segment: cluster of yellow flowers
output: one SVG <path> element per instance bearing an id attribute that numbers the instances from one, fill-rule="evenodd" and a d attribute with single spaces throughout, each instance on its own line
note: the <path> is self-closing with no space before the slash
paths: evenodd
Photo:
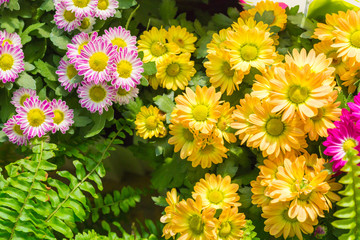
<path id="1" fill-rule="evenodd" d="M 243 229 L 246 223 L 244 214 L 238 212 L 239 200 L 240 198 L 237 193 L 239 186 L 231 182 L 231 178 L 227 176 L 224 178 L 219 175 L 211 174 L 206 174 L 205 179 L 201 179 L 196 184 L 192 193 L 192 198 L 180 201 L 175 188 L 167 193 L 167 202 L 169 206 L 165 208 L 165 214 L 161 218 L 161 222 L 166 224 L 163 229 L 163 235 L 167 239 L 174 237 L 178 234 L 180 240 L 238 240 L 243 238 Z M 222 210 L 219 216 L 215 217 L 216 213 Z"/>
<path id="2" fill-rule="evenodd" d="M 333 59 L 331 65 L 331 66 L 335 68 L 335 73 L 340 76 L 343 85 L 348 87 L 348 92 L 353 93 L 356 89 L 355 83 L 357 82 L 360 76 L 360 11 L 348 10 L 346 13 L 341 11 L 340 12 L 326 15 L 326 23 L 318 23 L 318 28 L 316 28 L 313 37 L 320 40 L 320 42 L 314 45 L 315 52 L 323 53 L 328 57 Z"/>
<path id="3" fill-rule="evenodd" d="M 160 138 L 165 136 L 167 132 L 165 125 L 164 127 L 164 122 L 166 117 L 167 116 L 158 109 L 158 108 L 151 105 L 147 108 L 146 106 L 142 106 L 139 113 L 137 114 L 135 122 L 136 128 L 136 134 L 145 139 L 154 137 L 160 137 Z"/>
<path id="4" fill-rule="evenodd" d="M 297 236 L 301 240 L 302 240 L 302 233 L 308 234 L 313 232 L 313 226 L 318 224 L 317 217 L 324 217 L 324 211 L 328 211 L 332 206 L 332 201 L 339 201 L 340 197 L 333 192 L 341 189 L 342 185 L 333 181 L 336 179 L 330 179 L 331 175 L 325 170 L 323 165 L 325 160 L 319 157 L 315 154 L 305 154 L 297 157 L 293 154 L 288 154 L 283 158 L 278 158 L 271 160 L 264 160 L 264 165 L 259 166 L 260 173 L 256 180 L 251 182 L 252 190 L 253 194 L 252 199 L 252 203 L 262 207 L 263 212 L 262 217 L 266 218 L 265 225 L 265 230 L 276 237 L 283 235 L 284 238 Z"/>
<path id="5" fill-rule="evenodd" d="M 190 61 L 191 53 L 196 50 L 194 43 L 197 39 L 193 34 L 187 32 L 186 28 L 172 26 L 167 30 L 162 28 L 160 29 L 154 27 L 150 30 L 143 33 L 138 41 L 138 51 L 144 53 L 143 61 L 144 63 L 151 62 L 155 62 L 156 64 L 157 73 L 148 77 L 149 83 L 156 91 L 159 86 L 168 89 L 175 90 L 179 89 L 184 90 L 191 78 L 196 72 L 194 65 L 194 61 Z"/>

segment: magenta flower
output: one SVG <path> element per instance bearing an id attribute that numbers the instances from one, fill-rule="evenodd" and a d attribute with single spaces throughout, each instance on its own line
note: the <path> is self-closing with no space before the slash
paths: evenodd
<path id="1" fill-rule="evenodd" d="M 8 137 L 10 142 L 11 142 L 18 145 L 27 145 L 28 141 L 28 137 L 27 135 L 22 132 L 24 131 L 20 129 L 20 125 L 17 124 L 17 120 L 18 116 L 16 115 L 15 115 L 7 121 L 4 125 L 3 131 Z"/>

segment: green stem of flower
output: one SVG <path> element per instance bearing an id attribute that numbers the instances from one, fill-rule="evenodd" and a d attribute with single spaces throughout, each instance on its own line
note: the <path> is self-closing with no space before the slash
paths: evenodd
<path id="1" fill-rule="evenodd" d="M 140 6 L 140 4 L 138 4 L 136 8 L 132 11 L 128 19 L 127 20 L 125 27 L 125 29 L 128 29 L 130 22 L 133 17 L 133 16 L 136 12 Z"/>

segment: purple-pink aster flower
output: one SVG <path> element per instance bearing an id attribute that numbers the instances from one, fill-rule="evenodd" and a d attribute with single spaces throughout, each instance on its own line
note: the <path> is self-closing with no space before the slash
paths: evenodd
<path id="1" fill-rule="evenodd" d="M 54 133 L 59 130 L 60 130 L 64 135 L 68 129 L 69 131 L 69 127 L 74 123 L 73 119 L 74 115 L 73 114 L 73 110 L 68 107 L 65 101 L 53 99 L 54 100 L 50 103 L 53 113 L 54 111 L 54 115 L 53 120 L 54 126 L 52 129 L 52 133 Z"/>
<path id="2" fill-rule="evenodd" d="M 24 106 L 17 108 L 16 111 L 18 114 L 17 123 L 20 127 L 24 134 L 27 134 L 29 139 L 36 136 L 40 137 L 44 135 L 48 132 L 51 131 L 54 126 L 53 120 L 54 114 L 50 105 L 46 100 L 42 101 L 37 98 L 30 97 L 24 102 Z"/>
<path id="3" fill-rule="evenodd" d="M 115 14 L 119 4 L 118 0 L 98 0 L 98 3 L 96 8 L 95 9 L 95 17 L 97 17 L 103 20 L 105 20 L 110 17 L 113 17 Z"/>
<path id="4" fill-rule="evenodd" d="M 127 48 L 130 50 L 137 50 L 136 43 L 136 36 L 132 36 L 129 30 L 125 30 L 127 29 L 120 27 L 109 28 L 109 29 L 104 31 L 104 35 L 101 37 L 105 40 L 106 40 L 110 41 L 113 45 L 118 47 L 118 51 L 122 48 Z"/>
<path id="5" fill-rule="evenodd" d="M 0 39 L 3 38 L 3 42 L 2 44 L 3 46 L 5 42 L 7 42 L 11 45 L 16 46 L 21 48 L 22 47 L 21 40 L 20 36 L 16 33 L 9 33 L 5 30 L 1 31 L 0 32 Z"/>
<path id="6" fill-rule="evenodd" d="M 89 37 L 89 34 L 83 32 L 74 36 L 71 41 L 73 43 L 68 44 L 67 46 L 68 50 L 66 54 L 69 59 L 70 63 L 75 63 L 80 55 L 81 51 L 85 45 L 86 45 L 91 41 L 95 41 L 93 40 L 99 39 L 98 36 L 97 32 L 93 32 Z"/>
<path id="7" fill-rule="evenodd" d="M 10 82 L 14 82 L 17 77 L 18 79 L 18 74 L 24 71 L 24 61 L 23 63 L 24 56 L 23 52 L 20 47 L 15 46 L 11 45 L 7 42 L 4 42 L 3 46 L 0 46 L 0 79 L 3 83 Z"/>
<path id="8" fill-rule="evenodd" d="M 36 91 L 32 89 L 20 88 L 14 92 L 10 103 L 14 105 L 16 108 L 24 106 L 23 104 L 27 98 L 28 99 L 30 97 L 37 98 Z"/>
<path id="9" fill-rule="evenodd" d="M 83 78 L 80 76 L 78 76 L 78 72 L 75 68 L 74 64 L 70 63 L 70 62 L 63 59 L 62 58 L 57 69 L 56 73 L 59 77 L 58 76 L 58 80 L 64 88 L 66 90 L 70 92 L 71 92 L 73 88 L 77 88 Z"/>
<path id="10" fill-rule="evenodd" d="M 28 137 L 27 135 L 22 132 L 24 131 L 20 129 L 20 125 L 17 124 L 17 120 L 18 116 L 16 115 L 15 115 L 7 121 L 4 125 L 3 131 L 8 137 L 10 142 L 11 142 L 18 145 L 27 145 L 28 141 Z"/>
<path id="11" fill-rule="evenodd" d="M 68 32 L 73 31 L 73 30 L 81 25 L 81 20 L 83 20 L 79 17 L 76 17 L 74 13 L 69 10 L 67 10 L 65 4 L 62 2 L 61 2 L 55 5 L 55 7 L 56 11 L 54 16 L 54 20 L 56 24 L 59 29 L 63 29 Z"/>
<path id="12" fill-rule="evenodd" d="M 98 1 L 99 0 L 63 0 L 67 10 L 72 12 L 75 13 L 75 16 L 80 18 L 87 17 L 93 17 L 95 14 L 95 9 L 97 5 Z"/>

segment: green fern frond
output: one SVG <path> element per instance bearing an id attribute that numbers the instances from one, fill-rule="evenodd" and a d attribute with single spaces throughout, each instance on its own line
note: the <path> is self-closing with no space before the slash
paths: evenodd
<path id="1" fill-rule="evenodd" d="M 121 224 L 117 222 L 113 222 L 112 225 L 116 227 L 121 233 L 121 237 L 119 237 L 116 233 L 112 232 L 110 225 L 105 221 L 102 221 L 102 225 L 103 229 L 107 231 L 108 233 L 109 240 L 159 240 L 164 238 L 158 237 L 154 234 L 148 229 L 151 232 L 142 231 L 143 230 L 140 231 L 136 228 L 134 223 L 133 222 L 132 228 L 132 232 L 131 234 L 127 233 L 125 229 L 121 226 Z M 148 220 L 148 222 L 153 222 L 150 220 Z"/>
<path id="2" fill-rule="evenodd" d="M 245 230 L 244 228 L 243 232 L 244 230 L 243 238 L 241 239 L 246 240 L 260 240 L 260 238 L 256 237 L 257 233 L 254 231 L 255 227 L 252 223 L 252 221 L 250 220 L 246 220 Z"/>
<path id="3" fill-rule="evenodd" d="M 357 165 L 360 163 L 360 158 L 356 155 L 359 153 L 355 150 L 350 150 L 346 155 L 345 160 L 347 161 L 345 165 L 341 170 L 347 173 L 338 181 L 345 185 L 345 189 L 338 192 L 344 196 L 337 204 L 339 206 L 344 207 L 333 214 L 341 220 L 332 221 L 332 225 L 337 228 L 349 230 L 349 232 L 340 236 L 338 240 L 356 240 L 360 238 L 360 166 Z"/>
<path id="4" fill-rule="evenodd" d="M 128 212 L 130 207 L 135 207 L 136 203 L 140 202 L 141 196 L 141 190 L 132 188 L 133 187 L 128 186 L 122 188 L 121 192 L 117 191 L 117 190 L 112 193 L 114 194 L 108 194 L 103 198 L 100 194 L 99 197 L 94 199 L 94 206 L 91 210 L 92 214 L 92 221 L 95 223 L 99 218 L 99 210 L 104 214 L 108 214 L 112 211 L 115 216 L 118 216 L 121 212 L 125 213 Z"/>
<path id="5" fill-rule="evenodd" d="M 74 240 L 106 240 L 110 239 L 106 236 L 103 236 L 99 235 L 93 230 L 91 231 L 86 232 L 82 233 L 79 233 L 76 235 Z"/>

